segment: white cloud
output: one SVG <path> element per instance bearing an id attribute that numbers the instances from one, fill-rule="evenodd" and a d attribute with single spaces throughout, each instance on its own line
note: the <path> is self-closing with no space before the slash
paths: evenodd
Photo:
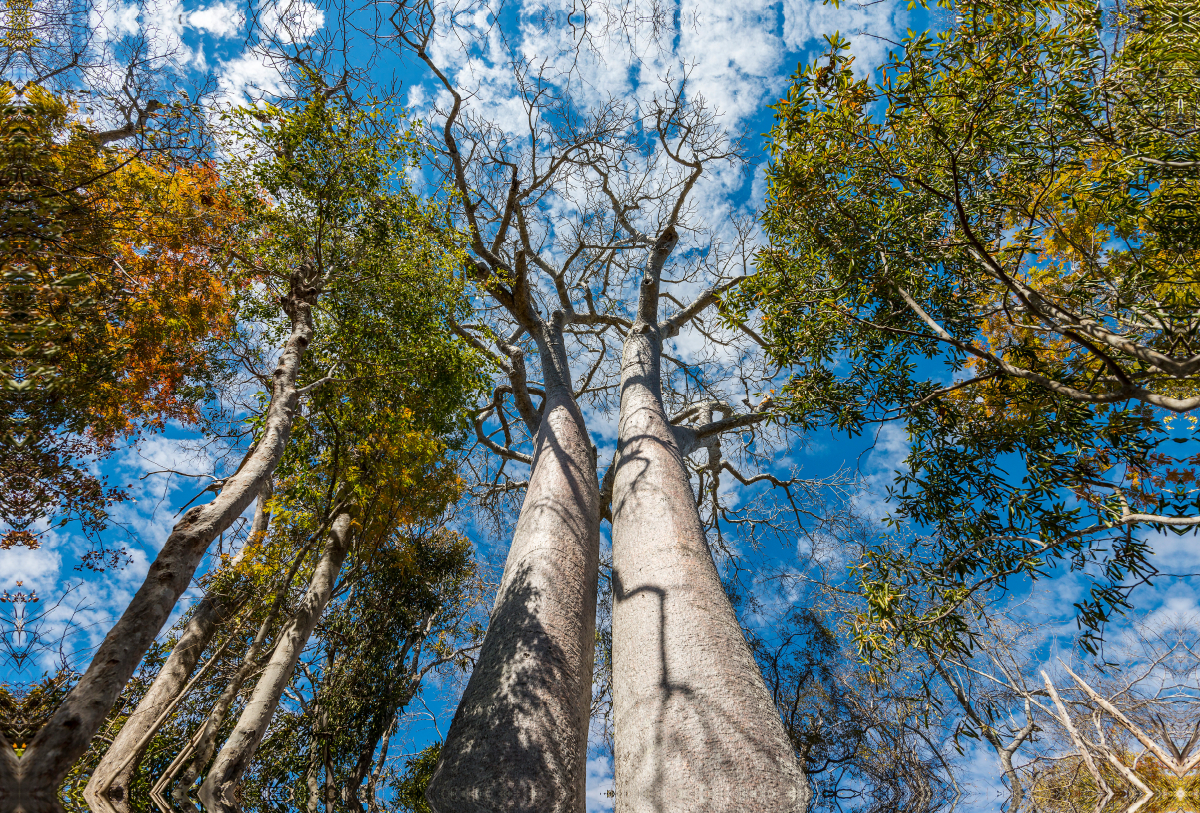
<path id="1" fill-rule="evenodd" d="M 801 51 L 808 50 L 823 51 L 828 47 L 822 38 L 837 32 L 850 42 L 851 52 L 855 58 L 854 69 L 857 76 L 864 78 L 886 60 L 890 40 L 898 41 L 906 26 L 907 11 L 901 3 L 861 3 L 847 2 L 838 7 L 820 0 L 783 0 L 784 23 L 783 38 L 790 48 Z"/>
<path id="2" fill-rule="evenodd" d="M 324 25 L 324 11 L 308 0 L 281 0 L 281 2 L 268 3 L 263 6 L 259 22 L 266 33 L 285 43 L 307 40 Z"/>
<path id="3" fill-rule="evenodd" d="M 256 91 L 271 93 L 282 92 L 285 83 L 278 69 L 260 54 L 252 52 L 246 52 L 222 64 L 219 74 L 218 85 L 222 104 L 239 105 L 251 100 L 252 93 Z"/>
<path id="4" fill-rule="evenodd" d="M 1182 536 L 1171 533 L 1158 533 L 1146 538 L 1152 550 L 1152 562 L 1160 571 L 1177 574 L 1189 574 L 1200 573 L 1200 548 L 1194 535 L 1190 534 Z"/>
<path id="5" fill-rule="evenodd" d="M 37 592 L 43 597 L 50 593 L 57 585 L 62 563 L 61 556 L 50 544 L 36 549 L 17 547 L 0 551 L 0 590 L 15 592 Z"/>
<path id="6" fill-rule="evenodd" d="M 139 20 L 140 12 L 139 6 L 135 3 L 126 3 L 118 2 L 105 3 L 93 7 L 90 14 L 89 24 L 92 30 L 106 40 L 112 40 L 127 36 L 137 35 L 140 28 Z"/>
<path id="7" fill-rule="evenodd" d="M 235 3 L 219 3 L 190 13 L 187 18 L 187 24 L 192 28 L 203 31 L 218 37 L 231 37 L 237 35 L 246 21 L 243 14 Z"/>
<path id="8" fill-rule="evenodd" d="M 893 423 L 882 424 L 878 431 L 872 451 L 868 455 L 863 469 L 862 488 L 853 499 L 856 509 L 866 518 L 879 521 L 889 514 L 892 508 L 887 495 L 888 488 L 894 480 L 896 472 L 906 470 L 905 462 L 910 448 L 904 427 Z"/>
<path id="9" fill-rule="evenodd" d="M 410 110 L 414 110 L 422 108 L 426 101 L 427 97 L 425 88 L 418 84 L 410 87 L 408 91 L 407 106 Z"/>
<path id="10" fill-rule="evenodd" d="M 766 176 L 767 163 L 763 162 L 758 164 L 755 168 L 753 174 L 749 200 L 750 206 L 756 206 L 765 201 L 768 187 L 768 182 Z"/>
<path id="11" fill-rule="evenodd" d="M 598 756 L 587 761 L 586 790 L 586 807 L 587 813 L 599 813 L 612 810 L 614 806 L 614 799 L 608 795 L 615 787 L 613 773 L 610 760 L 605 756 Z"/>
<path id="12" fill-rule="evenodd" d="M 203 37 L 229 38 L 237 36 L 245 25 L 245 16 L 236 3 L 230 0 L 190 9 L 180 0 L 149 0 L 137 6 L 141 25 L 155 59 L 165 63 L 180 71 L 195 70 L 203 71 L 208 68 L 204 47 Z"/>
<path id="13" fill-rule="evenodd" d="M 680 4 L 681 19 L 686 22 L 680 26 L 677 60 L 693 66 L 689 83 L 691 89 L 728 118 L 728 125 L 734 127 L 760 111 L 766 96 L 780 90 L 784 78 L 779 72 L 784 52 L 784 42 L 776 35 L 777 13 L 775 5 L 761 0 L 722 5 L 696 0 Z"/>

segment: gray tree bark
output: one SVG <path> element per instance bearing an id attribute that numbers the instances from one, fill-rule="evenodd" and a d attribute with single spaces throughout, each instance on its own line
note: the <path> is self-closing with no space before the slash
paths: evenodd
<path id="1" fill-rule="evenodd" d="M 192 753 L 189 761 L 170 794 L 180 809 L 188 813 L 197 813 L 197 809 L 190 796 L 190 790 L 215 751 L 218 732 L 243 685 L 257 665 L 269 631 L 275 620 L 284 597 L 290 588 L 293 576 L 304 558 L 306 553 L 300 552 L 275 597 L 274 602 L 234 675 L 223 689 L 207 716 L 200 732 L 190 745 Z"/>
<path id="2" fill-rule="evenodd" d="M 62 809 L 57 790 L 77 759 L 83 754 L 188 585 L 210 543 L 243 513 L 272 473 L 288 441 L 298 398 L 296 382 L 301 360 L 311 340 L 313 329 L 311 308 L 317 298 L 316 268 L 307 262 L 292 275 L 290 291 L 281 303 L 291 320 L 291 332 L 274 372 L 272 398 L 268 408 L 263 436 L 211 502 L 191 508 L 175 526 L 127 608 L 105 638 L 83 676 L 18 759 L 15 777 L 0 775 L 0 813 L 59 813 Z M 0 771 L 8 773 L 8 760 L 0 760 Z"/>
<path id="3" fill-rule="evenodd" d="M 351 515 L 343 508 L 336 515 L 330 526 L 327 542 L 315 569 L 308 589 L 300 604 L 280 633 L 271 657 L 233 731 L 222 747 L 199 792 L 200 799 L 210 813 L 231 813 L 239 810 L 236 792 L 240 779 L 257 750 L 303 650 L 333 592 L 336 580 L 350 547 L 351 537 Z"/>
<path id="4" fill-rule="evenodd" d="M 190 796 L 190 790 L 208 762 L 216 747 L 218 731 L 250 671 L 255 667 L 260 643 L 256 640 L 247 653 L 234 676 L 226 685 L 206 718 L 201 731 L 192 748 L 190 760 L 171 791 L 171 797 L 179 808 L 186 813 L 198 813 L 198 809 Z"/>
<path id="5" fill-rule="evenodd" d="M 667 228 L 652 249 L 641 288 L 637 321 L 626 340 L 622 360 L 621 403 L 612 509 L 613 573 L 613 687 L 617 813 L 780 813 L 806 810 L 809 792 L 804 775 L 730 603 L 710 553 L 675 428 L 669 422 L 661 396 L 661 337 L 658 319 L 658 290 L 662 266 L 678 239 L 673 228 Z"/>
<path id="6" fill-rule="evenodd" d="M 434 813 L 581 813 L 585 808 L 586 757 L 594 650 L 594 633 L 599 547 L 598 483 L 591 441 L 572 393 L 562 338 L 562 314 L 558 312 L 547 326 L 531 316 L 531 333 L 537 341 L 545 380 L 545 397 L 527 492 L 514 534 L 489 627 L 474 670 L 455 715 L 426 795 Z"/>
<path id="7" fill-rule="evenodd" d="M 235 615 L 250 595 L 243 585 L 235 585 L 229 592 L 208 591 L 202 598 L 174 648 L 152 683 L 149 690 L 123 725 L 89 779 L 84 791 L 84 799 L 95 813 L 130 813 L 129 787 L 150 738 L 161 724 L 160 717 L 176 701 L 221 622 Z M 270 521 L 266 505 L 272 494 L 270 480 L 266 480 L 258 495 L 258 504 L 248 539 L 253 542 L 264 534 Z M 242 557 L 240 552 L 234 564 Z"/>

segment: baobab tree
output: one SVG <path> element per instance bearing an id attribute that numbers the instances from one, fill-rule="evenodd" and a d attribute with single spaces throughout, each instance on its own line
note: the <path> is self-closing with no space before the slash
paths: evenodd
<path id="1" fill-rule="evenodd" d="M 603 518 L 613 522 L 613 656 L 618 804 L 629 810 L 803 810 L 808 788 L 725 592 L 708 543 L 741 518 L 720 501 L 723 473 L 748 485 L 766 479 L 787 490 L 797 482 L 741 471 L 737 461 L 753 455 L 772 414 L 763 390 L 772 376 L 753 350 L 757 335 L 749 323 L 721 324 L 721 296 L 752 274 L 753 220 L 701 201 L 723 182 L 741 182 L 744 157 L 705 100 L 687 90 L 686 74 L 666 77 L 637 100 L 599 93 L 584 81 L 579 52 L 535 64 L 513 53 L 498 31 L 470 29 L 482 9 L 443 8 L 424 1 L 389 9 L 397 43 L 431 72 L 437 95 L 430 116 L 431 169 L 454 192 L 449 202 L 468 239 L 465 274 L 475 291 L 473 319 L 452 328 L 495 366 L 495 388 L 474 415 L 478 445 L 493 456 L 484 485 L 497 492 L 525 492 L 487 636 L 441 752 L 427 795 L 437 811 L 514 810 L 573 811 L 583 809 L 600 527 Z M 616 461 L 600 467 L 594 439 L 619 403 L 621 414 Z M 490 73 L 472 60 L 481 52 L 506 54 L 500 101 Z M 752 454 L 730 456 L 721 440 L 737 430 Z M 696 473 L 713 514 L 703 522 L 691 480 Z M 708 459 L 693 465 L 688 458 L 702 449 Z"/>

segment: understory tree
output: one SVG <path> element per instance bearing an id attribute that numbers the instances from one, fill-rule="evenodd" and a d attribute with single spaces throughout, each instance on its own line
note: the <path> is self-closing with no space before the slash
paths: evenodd
<path id="1" fill-rule="evenodd" d="M 902 668 L 883 678 L 858 660 L 852 638 L 841 624 L 842 610 L 825 596 L 808 592 L 800 602 L 783 600 L 784 612 L 770 616 L 752 638 L 752 647 L 787 731 L 813 789 L 812 809 L 872 813 L 901 809 L 918 813 L 933 813 L 960 801 L 963 790 L 957 782 L 951 736 L 954 716 L 939 706 L 937 679 L 920 662 L 920 653 L 904 652 Z"/>
<path id="2" fill-rule="evenodd" d="M 964 712 L 955 738 L 986 741 L 997 756 L 1010 792 L 1006 810 L 1088 810 L 1106 811 L 1195 809 L 1200 800 L 1193 771 L 1200 762 L 1195 722 L 1198 690 L 1194 614 L 1170 608 L 1153 613 L 1138 613 L 1105 643 L 1106 664 L 1053 659 L 1047 663 L 1029 654 L 1040 635 L 1035 626 L 996 614 L 979 633 L 982 643 L 974 659 L 929 655 Z"/>
<path id="3" fill-rule="evenodd" d="M 856 566 L 870 606 L 858 623 L 867 653 L 886 656 L 897 642 L 939 651 L 969 647 L 971 599 L 1063 566 L 1084 573 L 1091 590 L 1077 605 L 1087 648 L 1112 614 L 1126 610 L 1129 589 L 1155 576 L 1152 535 L 1190 532 L 1200 521 L 1190 414 L 1197 406 L 1196 292 L 1198 157 L 1197 51 L 1173 3 L 1124 5 L 1032 1 L 959 3 L 951 31 L 910 36 L 892 54 L 877 81 L 857 78 L 845 41 L 832 40 L 828 54 L 801 70 L 776 110 L 765 224 L 771 243 L 759 256 L 760 274 L 742 288 L 737 313 L 760 309 L 773 357 L 796 371 L 780 400 L 794 421 L 858 434 L 886 421 L 905 421 L 910 450 L 891 494 L 896 533 Z"/>
<path id="4" fill-rule="evenodd" d="M 4 292 L 6 303 L 5 410 L 6 545 L 40 545 L 30 523 L 74 524 L 85 532 L 104 529 L 108 504 L 120 498 L 87 472 L 86 460 L 111 451 L 115 438 L 158 426 L 168 418 L 197 419 L 196 402 L 213 376 L 202 346 L 226 331 L 227 278 L 219 262 L 230 207 L 209 168 L 181 166 L 140 150 L 105 146 L 105 138 L 70 119 L 71 104 L 31 84 L 18 91 L 4 87 L 6 145 L 14 160 L 6 163 L 8 197 Z M 291 317 L 292 341 L 281 357 L 264 437 L 221 499 L 190 512 L 177 527 L 127 613 L 62 703 L 16 753 L 7 742 L 0 750 L 0 807 L 6 810 L 56 808 L 55 789 L 82 751 L 184 589 L 207 544 L 232 523 L 249 503 L 287 435 L 296 366 L 308 336 L 306 281 L 298 275 L 283 304 Z M 100 555 L 84 560 L 94 566 L 118 563 Z M 194 286 L 195 297 L 180 305 L 180 292 Z"/>
<path id="5" fill-rule="evenodd" d="M 60 148 L 97 156 L 91 164 L 55 163 L 54 149 L 32 154 L 51 171 L 94 172 L 95 179 L 73 179 L 63 188 L 81 196 L 98 187 L 107 193 L 51 212 L 51 226 L 88 204 L 92 213 L 69 235 L 73 246 L 34 240 L 19 271 L 41 286 L 6 287 L 6 296 L 51 297 L 68 282 L 45 284 L 80 258 L 122 281 L 111 325 L 89 323 L 90 311 L 63 311 L 89 329 L 69 330 L 56 399 L 84 417 L 67 427 L 76 434 L 109 425 L 127 433 L 145 421 L 204 415 L 209 433 L 232 421 L 233 472 L 209 485 L 216 499 L 185 511 L 131 602 L 61 704 L 16 751 L 5 741 L 0 760 L 0 810 L 58 810 L 57 790 L 108 715 L 214 541 L 230 530 L 257 495 L 260 499 L 258 536 L 264 532 L 273 482 L 297 420 L 312 428 L 319 419 L 300 413 L 302 399 L 333 424 L 334 483 L 322 510 L 333 511 L 317 545 L 326 554 L 313 570 L 304 608 L 282 615 L 292 645 L 274 644 L 275 685 L 263 699 L 248 742 L 260 737 L 281 688 L 330 595 L 331 586 L 350 550 L 368 545 L 361 532 L 371 521 L 407 525 L 440 513 L 458 489 L 445 445 L 459 434 L 460 406 L 476 386 L 468 349 L 445 330 L 445 319 L 459 305 L 450 270 L 460 254 L 452 228 L 408 191 L 403 174 L 411 162 L 412 140 L 402 122 L 351 100 L 343 85 L 330 88 L 301 65 L 295 74 L 300 99 L 234 114 L 229 159 L 218 176 L 209 165 L 191 169 L 139 159 L 139 152 L 103 147 L 108 136 L 71 123 Z M 128 807 L 128 783 L 150 738 L 171 712 L 218 627 L 234 618 L 249 594 L 235 573 L 251 561 L 230 563 L 235 576 L 216 580 L 155 681 L 92 775 L 87 801 L 101 809 Z M 24 107 L 9 108 L 17 147 L 30 119 L 65 122 L 67 106 L 27 85 Z M 195 387 L 188 363 L 205 373 L 209 382 L 253 393 L 249 416 L 210 411 L 214 390 Z M 82 274 L 86 308 L 106 307 L 102 276 Z M 73 365 L 91 375 L 102 361 L 121 373 L 108 385 L 71 374 Z M 360 478 L 381 494 L 392 488 L 391 509 L 351 492 Z M 90 340 L 89 328 L 115 346 L 110 354 Z M 36 336 L 27 345 L 41 352 L 56 339 Z M 244 362 L 251 386 L 235 380 Z M 236 769 L 221 787 L 236 787 Z M 204 282 L 218 272 L 227 284 Z M 38 194 L 51 195 L 52 176 Z"/>

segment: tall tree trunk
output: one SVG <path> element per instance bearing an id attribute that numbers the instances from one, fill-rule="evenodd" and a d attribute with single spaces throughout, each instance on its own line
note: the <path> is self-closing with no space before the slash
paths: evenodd
<path id="1" fill-rule="evenodd" d="M 245 682 L 257 664 L 271 626 L 273 625 L 296 571 L 305 557 L 306 548 L 296 558 L 275 597 L 274 602 L 234 675 L 223 689 L 207 716 L 200 732 L 191 747 L 192 754 L 186 767 L 175 784 L 171 794 L 179 808 L 187 813 L 197 813 L 197 809 L 190 796 L 190 790 L 210 759 L 216 747 L 219 730 Z"/>
<path id="2" fill-rule="evenodd" d="M 62 810 L 57 790 L 73 765 L 83 754 L 187 587 L 210 543 L 243 513 L 272 473 L 287 444 L 298 399 L 296 380 L 302 358 L 311 340 L 313 329 L 311 308 L 317 297 L 315 266 L 307 262 L 292 275 L 290 292 L 281 303 L 291 320 L 291 333 L 274 371 L 272 399 L 267 412 L 263 436 L 211 502 L 189 509 L 175 526 L 134 597 L 101 644 L 86 671 L 19 758 L 18 775 L 0 791 L 0 813 L 57 813 Z"/>
<path id="3" fill-rule="evenodd" d="M 306 785 L 308 793 L 306 801 L 306 813 L 320 813 L 321 793 L 321 785 L 320 781 L 321 765 L 319 757 L 319 749 L 314 745 L 310 751 L 306 776 Z"/>
<path id="4" fill-rule="evenodd" d="M 332 755 L 327 734 L 322 740 L 322 749 L 324 765 L 324 803 L 325 813 L 333 813 L 336 796 L 336 792 L 334 786 L 334 771 L 332 763 Z"/>
<path id="5" fill-rule="evenodd" d="M 190 795 L 190 790 L 215 750 L 219 727 L 223 722 L 246 677 L 253 668 L 258 651 L 253 645 L 244 658 L 233 678 L 227 683 L 207 717 L 194 744 L 189 743 L 191 755 L 186 767 L 174 784 L 170 795 L 179 809 L 187 813 L 198 813 L 198 809 Z"/>
<path id="6" fill-rule="evenodd" d="M 341 509 L 331 524 L 326 545 L 316 566 L 306 595 L 281 632 L 271 657 L 233 731 L 222 747 L 199 792 L 200 799 L 210 813 L 229 813 L 240 809 L 236 799 L 236 791 L 242 775 L 253 757 L 271 720 L 283 692 L 290 680 L 299 657 L 332 594 L 336 580 L 349 549 L 351 538 L 351 516 Z"/>
<path id="7" fill-rule="evenodd" d="M 627 338 L 623 355 L 617 467 L 613 495 L 613 687 L 617 813 L 780 813 L 805 810 L 809 794 L 804 775 L 721 582 L 709 550 L 684 459 L 662 402 L 660 374 L 661 344 L 658 323 L 658 289 L 662 265 L 677 240 L 674 229 L 668 228 L 653 247 L 641 288 L 638 319 Z"/>
<path id="8" fill-rule="evenodd" d="M 150 738 L 161 724 L 162 713 L 177 701 L 204 651 L 221 623 L 236 614 L 250 595 L 246 585 L 238 583 L 223 591 L 208 591 L 197 606 L 182 635 L 152 683 L 149 690 L 123 725 L 89 779 L 83 795 L 94 813 L 130 813 L 129 787 Z M 258 503 L 248 540 L 254 543 L 266 533 L 270 515 L 265 506 L 273 494 L 269 478 L 263 484 L 258 495 Z M 242 549 L 234 563 L 241 560 Z"/>
<path id="9" fill-rule="evenodd" d="M 562 315 L 557 313 L 549 326 L 531 331 L 538 342 L 546 390 L 528 487 L 485 638 L 474 670 L 452 722 L 426 795 L 435 813 L 579 813 L 585 809 L 586 754 L 592 678 L 599 541 L 598 485 L 591 443 L 580 411 L 573 398 L 562 340 Z"/>
<path id="10" fill-rule="evenodd" d="M 312 718 L 309 741 L 309 764 L 307 774 L 307 787 L 309 794 L 307 801 L 307 813 L 321 813 L 322 805 L 327 813 L 329 809 L 328 795 L 330 782 L 329 750 L 328 741 L 328 725 L 329 713 L 327 704 L 322 701 L 322 690 L 333 674 L 334 656 L 332 649 L 327 649 L 321 685 L 314 687 L 314 700 L 311 708 Z M 324 772 L 324 782 L 319 781 Z"/>

